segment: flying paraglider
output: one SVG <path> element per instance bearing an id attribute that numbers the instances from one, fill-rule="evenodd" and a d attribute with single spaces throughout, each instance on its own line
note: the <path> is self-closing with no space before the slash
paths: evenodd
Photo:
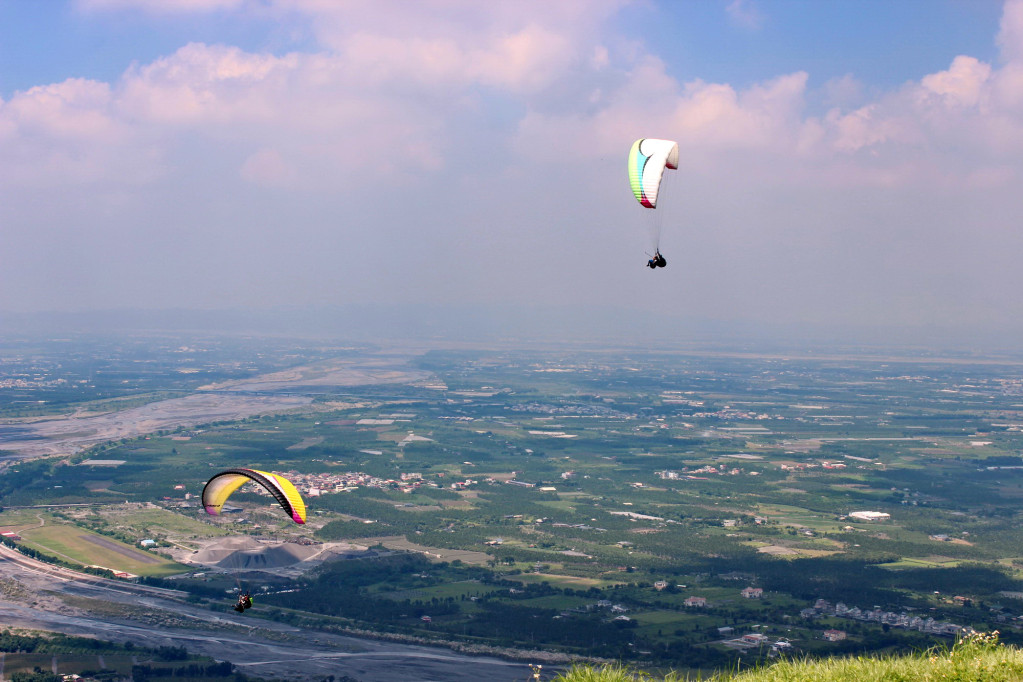
<path id="1" fill-rule="evenodd" d="M 647 267 L 654 269 L 658 267 L 666 267 L 666 261 L 659 251 L 658 249 L 652 258 L 648 260 Z"/>
<path id="2" fill-rule="evenodd" d="M 650 138 L 638 139 L 632 146 L 629 155 L 628 166 L 630 185 L 636 200 L 644 207 L 653 211 L 651 220 L 655 254 L 647 263 L 649 268 L 666 267 L 666 262 L 659 250 L 660 228 L 663 217 L 663 209 L 658 212 L 658 201 L 663 198 L 662 180 L 666 169 L 675 170 L 678 166 L 678 145 L 675 141 Z"/>
<path id="3" fill-rule="evenodd" d="M 247 591 L 239 594 L 237 602 L 232 609 L 240 613 L 244 612 L 246 609 L 251 608 L 253 604 L 251 596 Z"/>
<path id="4" fill-rule="evenodd" d="M 214 475 L 206 484 L 202 492 L 202 504 L 209 515 L 219 515 L 226 501 L 234 491 L 246 483 L 253 482 L 257 483 L 267 490 L 296 523 L 302 524 L 306 523 L 306 508 L 303 500 L 294 485 L 284 477 L 272 473 L 250 469 L 238 468 L 223 471 Z"/>

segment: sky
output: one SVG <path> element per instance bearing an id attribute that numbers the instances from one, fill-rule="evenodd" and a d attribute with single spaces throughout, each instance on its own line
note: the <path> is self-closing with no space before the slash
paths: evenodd
<path id="1" fill-rule="evenodd" d="M 1023 0 L 666 0 L 508 0 L 160 0 L 0 0 L 0 313 L 253 309 L 334 306 L 592 311 L 624 310 L 680 324 L 710 321 L 752 329 L 830 330 L 882 341 L 946 333 L 1023 345 L 1023 220 Z M 647 270 L 652 215 L 631 197 L 625 163 L 631 142 L 643 136 L 678 140 L 681 158 L 658 218 L 667 269 Z"/>

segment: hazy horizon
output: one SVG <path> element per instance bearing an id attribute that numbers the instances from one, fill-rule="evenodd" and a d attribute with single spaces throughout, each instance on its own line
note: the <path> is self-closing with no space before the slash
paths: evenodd
<path id="1" fill-rule="evenodd" d="M 272 337 L 390 345 L 423 344 L 456 348 L 490 344 L 496 348 L 569 346 L 580 349 L 712 350 L 759 353 L 786 352 L 916 353 L 953 356 L 1008 357 L 1023 355 L 1023 349 L 1013 334 L 993 334 L 981 329 L 972 334 L 951 326 L 911 327 L 849 327 L 767 324 L 677 315 L 653 316 L 645 310 L 612 307 L 522 306 L 475 306 L 382 304 L 206 310 L 173 309 L 161 310 L 129 309 L 67 313 L 0 313 L 0 342 L 29 338 L 58 338 L 80 334 L 97 336 L 170 335 Z"/>

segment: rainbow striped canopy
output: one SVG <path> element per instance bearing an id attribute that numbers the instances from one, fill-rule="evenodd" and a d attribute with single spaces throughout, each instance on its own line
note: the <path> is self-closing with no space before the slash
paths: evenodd
<path id="1" fill-rule="evenodd" d="M 628 164 L 630 184 L 635 197 L 640 204 L 648 208 L 655 208 L 663 174 L 665 169 L 677 169 L 679 152 L 677 143 L 670 140 L 644 138 L 636 141 L 630 150 Z"/>

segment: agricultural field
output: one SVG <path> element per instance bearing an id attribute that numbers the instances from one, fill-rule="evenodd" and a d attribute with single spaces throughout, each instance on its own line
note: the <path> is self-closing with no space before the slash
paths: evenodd
<path id="1" fill-rule="evenodd" d="M 149 577 L 178 573 L 172 584 L 214 604 L 237 577 L 224 567 L 196 579 L 171 559 L 232 538 L 310 546 L 343 541 L 367 548 L 367 558 L 334 562 L 294 573 L 247 571 L 244 578 L 265 588 L 258 612 L 266 617 L 519 647 L 543 646 L 575 654 L 651 659 L 659 664 L 725 665 L 737 655 L 718 630 L 783 637 L 799 652 L 890 650 L 943 641 L 966 628 L 999 629 L 1006 640 L 1023 639 L 1023 575 L 1023 365 L 1018 360 L 893 356 L 661 352 L 436 351 L 385 362 L 353 352 L 342 363 L 328 362 L 218 383 L 219 390 L 310 392 L 314 400 L 302 409 L 164 430 L 95 445 L 68 458 L 11 464 L 0 494 L 0 527 L 18 530 L 27 545 L 84 563 L 108 565 Z M 231 512 L 210 518 L 196 499 L 213 472 L 245 466 L 286 475 L 304 494 L 310 515 L 305 525 L 294 524 L 262 489 L 248 485 L 231 496 Z M 830 627 L 848 632 L 843 643 L 824 642 L 821 633 Z M 152 552 L 136 548 L 143 537 L 158 541 Z M 82 505 L 29 510 L 29 504 Z"/>
<path id="2" fill-rule="evenodd" d="M 96 533 L 77 525 L 60 522 L 52 516 L 39 514 L 40 523 L 29 527 L 17 526 L 22 545 L 45 555 L 55 556 L 64 561 L 79 565 L 106 568 L 116 572 L 126 572 L 134 575 L 158 577 L 180 573 L 187 568 L 156 553 L 147 551 L 109 536 Z"/>

